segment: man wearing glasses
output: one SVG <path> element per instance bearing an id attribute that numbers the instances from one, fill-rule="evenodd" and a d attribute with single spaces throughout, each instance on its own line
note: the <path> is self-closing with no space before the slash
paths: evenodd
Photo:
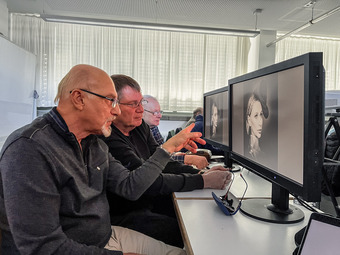
<path id="1" fill-rule="evenodd" d="M 166 243 L 180 247 L 184 247 L 174 211 L 170 194 L 177 191 L 188 191 L 205 188 L 224 189 L 229 182 L 231 177 L 230 171 L 222 167 L 215 167 L 203 174 L 198 174 L 199 170 L 187 165 L 182 164 L 176 161 L 170 160 L 164 168 L 162 172 L 140 199 L 136 201 L 132 202 L 118 196 L 112 196 L 108 194 L 111 211 L 111 223 L 136 230 Z M 142 120 L 145 105 L 148 101 L 143 98 L 139 84 L 135 80 L 128 76 L 124 75 L 111 75 L 117 91 L 121 113 L 112 123 L 112 134 L 108 137 L 102 137 L 109 147 L 110 153 L 126 167 L 131 170 L 146 165 L 149 158 L 154 157 L 159 146 L 154 139 L 147 124 Z M 190 132 L 194 125 L 193 124 L 176 135 Z M 115 207 L 112 207 L 117 204 L 121 204 L 120 211 Z M 164 146 L 168 141 L 161 145 Z"/>
<path id="2" fill-rule="evenodd" d="M 57 97 L 58 106 L 43 116 L 36 119 L 30 124 L 13 132 L 5 142 L 0 155 L 0 225 L 2 232 L 1 254 L 60 255 L 131 254 L 175 254 L 182 255 L 186 254 L 184 250 L 171 246 L 142 234 L 122 227 L 111 226 L 106 190 L 126 199 L 137 200 L 157 179 L 169 160 L 169 154 L 184 147 L 196 151 L 194 141 L 203 141 L 198 133 L 182 133 L 175 136 L 164 144 L 144 164 L 132 171 L 127 169 L 111 156 L 105 143 L 94 135 L 110 136 L 111 124 L 121 113 L 118 103 L 116 90 L 110 77 L 103 70 L 87 65 L 77 65 L 71 69 L 59 84 Z M 123 205 L 115 204 L 113 208 L 118 208 Z"/>
<path id="3" fill-rule="evenodd" d="M 149 125 L 152 134 L 158 145 L 161 145 L 165 142 L 158 128 L 159 123 L 162 116 L 162 112 L 160 109 L 160 105 L 157 99 L 150 95 L 144 95 L 144 99 L 148 102 L 144 106 L 143 120 Z M 179 152 L 171 156 L 172 159 L 178 161 L 187 165 L 193 165 L 200 169 L 205 169 L 209 164 L 206 158 L 201 156 L 194 155 L 190 155 L 183 153 Z"/>

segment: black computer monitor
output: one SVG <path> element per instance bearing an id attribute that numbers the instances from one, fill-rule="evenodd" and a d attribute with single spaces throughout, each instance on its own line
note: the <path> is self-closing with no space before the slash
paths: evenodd
<path id="1" fill-rule="evenodd" d="M 224 162 L 227 167 L 232 167 L 232 162 L 230 159 L 229 128 L 229 99 L 228 86 L 227 86 L 208 92 L 204 93 L 203 98 L 204 119 L 203 132 L 203 138 L 207 143 L 224 152 Z"/>
<path id="2" fill-rule="evenodd" d="M 306 201 L 321 201 L 321 172 L 323 161 L 324 101 L 324 74 L 322 60 L 322 53 L 309 53 L 229 80 L 231 123 L 231 158 L 248 169 L 263 177 L 272 183 L 272 201 L 251 199 L 242 202 L 241 211 L 250 216 L 270 222 L 289 223 L 298 222 L 304 218 L 303 212 L 296 207 L 289 205 L 289 194 L 299 197 Z"/>

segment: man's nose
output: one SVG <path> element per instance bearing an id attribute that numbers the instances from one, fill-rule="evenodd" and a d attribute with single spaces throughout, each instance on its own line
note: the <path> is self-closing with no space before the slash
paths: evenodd
<path id="1" fill-rule="evenodd" d="M 113 115 L 117 115 L 117 116 L 121 114 L 121 110 L 119 104 L 117 104 L 116 107 L 112 108 L 111 111 L 112 116 Z"/>

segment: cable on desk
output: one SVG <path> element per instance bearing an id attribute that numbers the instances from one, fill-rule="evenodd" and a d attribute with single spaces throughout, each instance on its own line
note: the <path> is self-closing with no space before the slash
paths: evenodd
<path id="1" fill-rule="evenodd" d="M 306 202 L 297 196 L 296 196 L 293 194 L 292 194 L 297 201 L 303 206 L 307 209 L 313 212 L 315 212 L 319 213 L 319 211 L 318 211 Z"/>

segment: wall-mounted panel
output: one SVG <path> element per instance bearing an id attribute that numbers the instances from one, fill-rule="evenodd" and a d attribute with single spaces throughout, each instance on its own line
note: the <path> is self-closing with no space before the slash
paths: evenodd
<path id="1" fill-rule="evenodd" d="M 0 36 L 0 148 L 1 148 L 7 136 L 16 129 L 32 121 L 36 114 L 34 102 L 35 76 L 36 72 L 36 56 L 33 54 L 21 48 L 3 37 Z"/>

